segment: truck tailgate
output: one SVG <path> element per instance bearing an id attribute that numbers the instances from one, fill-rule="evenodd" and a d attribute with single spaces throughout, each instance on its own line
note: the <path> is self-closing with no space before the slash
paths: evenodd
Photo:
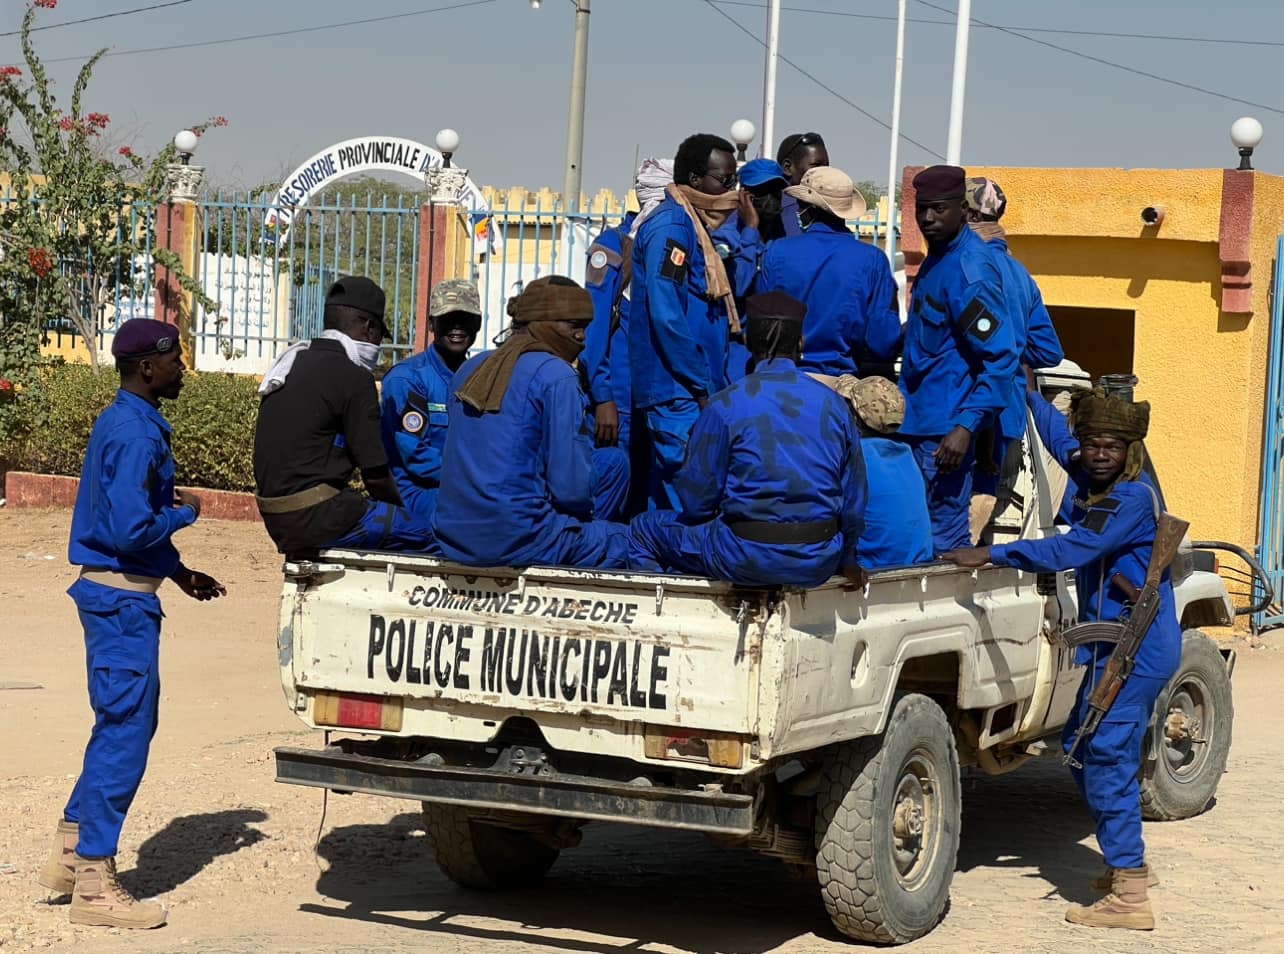
<path id="1" fill-rule="evenodd" d="M 765 616 L 760 594 L 702 580 L 556 569 L 476 570 L 422 557 L 336 551 L 324 554 L 310 572 L 288 571 L 282 610 L 281 660 L 284 680 L 306 697 L 321 691 L 379 697 L 402 696 L 407 712 L 426 709 L 463 715 L 455 728 L 476 737 L 480 716 L 492 724 L 511 715 L 572 714 L 623 722 L 646 722 L 743 734 L 755 731 L 759 648 Z M 295 709 L 303 713 L 307 703 L 296 700 Z"/>

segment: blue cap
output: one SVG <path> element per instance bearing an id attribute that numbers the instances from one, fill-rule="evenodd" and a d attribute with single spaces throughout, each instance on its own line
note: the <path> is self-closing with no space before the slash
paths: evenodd
<path id="1" fill-rule="evenodd" d="M 739 169 L 739 179 L 744 186 L 754 188 L 778 180 L 782 187 L 787 186 L 789 182 L 780 164 L 772 160 L 764 158 L 757 158 L 747 162 Z"/>
<path id="2" fill-rule="evenodd" d="M 166 353 L 179 347 L 179 329 L 175 326 L 155 319 L 130 319 L 120 325 L 113 339 L 111 350 L 113 356 L 131 358 Z"/>

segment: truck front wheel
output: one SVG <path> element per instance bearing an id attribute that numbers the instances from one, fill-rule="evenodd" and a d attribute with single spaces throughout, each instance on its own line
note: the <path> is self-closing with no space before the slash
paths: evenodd
<path id="1" fill-rule="evenodd" d="M 1153 724 L 1149 733 L 1141 783 L 1142 815 L 1149 820 L 1180 820 L 1202 813 L 1212 801 L 1225 768 L 1232 735 L 1233 707 L 1231 685 L 1226 663 L 1213 640 L 1197 629 L 1184 632 L 1179 668 L 1156 702 Z"/>
<path id="2" fill-rule="evenodd" d="M 918 693 L 899 698 L 881 735 L 845 743 L 834 749 L 826 760 L 817 805 L 815 838 L 818 876 L 826 909 L 838 930 L 853 939 L 886 944 L 903 944 L 926 934 L 940 921 L 947 903 L 958 849 L 961 823 L 961 789 L 958 759 L 953 734 L 943 712 L 933 700 Z"/>
<path id="3" fill-rule="evenodd" d="M 455 883 L 468 888 L 498 890 L 526 887 L 541 881 L 558 856 L 558 850 L 539 841 L 529 832 L 492 826 L 473 820 L 465 806 L 424 801 L 423 806 L 426 829 L 439 868 Z"/>

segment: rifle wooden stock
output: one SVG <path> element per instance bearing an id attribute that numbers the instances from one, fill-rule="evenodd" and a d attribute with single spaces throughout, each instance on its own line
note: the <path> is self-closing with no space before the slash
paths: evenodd
<path id="1" fill-rule="evenodd" d="M 1189 523 L 1164 512 L 1158 516 L 1156 533 L 1150 561 L 1147 570 L 1145 587 L 1158 587 L 1164 570 L 1172 563 L 1189 528 Z"/>

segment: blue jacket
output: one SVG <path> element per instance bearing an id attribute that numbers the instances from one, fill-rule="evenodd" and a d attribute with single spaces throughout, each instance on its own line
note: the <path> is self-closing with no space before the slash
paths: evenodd
<path id="1" fill-rule="evenodd" d="M 611 333 L 612 313 L 622 279 L 623 266 L 622 249 L 638 213 L 629 212 L 619 226 L 603 231 L 589 248 L 585 285 L 594 302 L 594 318 L 586 334 L 585 347 L 580 359 L 585 368 L 589 384 L 590 400 L 594 405 L 613 400 L 621 412 L 627 413 L 632 406 L 631 379 L 629 367 L 628 330 L 629 290 L 620 299 L 620 321 L 615 333 Z"/>
<path id="2" fill-rule="evenodd" d="M 592 519 L 594 482 L 593 445 L 585 427 L 586 399 L 575 370 L 558 356 L 541 352 L 524 353 L 517 361 L 499 413 L 483 413 L 460 401 L 456 394 L 490 352 L 472 357 L 458 372 L 448 401 L 449 427 L 443 459 L 445 479 L 439 492 L 435 528 L 443 551 L 447 558 L 474 565 L 505 566 L 549 562 L 541 545 L 575 523 Z"/>
<path id="3" fill-rule="evenodd" d="M 754 373 L 715 395 L 693 428 L 685 464 L 675 481 L 685 523 L 696 524 L 712 521 L 706 552 L 717 577 L 751 585 L 820 585 L 842 565 L 856 560 L 867 498 L 864 463 L 853 417 L 845 402 L 834 391 L 804 374 L 785 358 L 760 363 Z M 724 522 L 728 520 L 778 523 L 830 521 L 838 521 L 839 533 L 827 542 L 811 544 L 761 544 L 741 539 Z"/>
<path id="4" fill-rule="evenodd" d="M 724 302 L 706 299 L 705 262 L 693 223 L 673 198 L 667 198 L 641 226 L 633 247 L 633 274 L 630 298 L 629 348 L 634 408 L 646 408 L 677 399 L 708 397 L 727 385 L 727 350 L 729 327 Z"/>
<path id="5" fill-rule="evenodd" d="M 1153 547 L 1159 506 L 1154 489 L 1141 480 L 1117 483 L 1108 497 L 1087 508 L 1081 497 L 1073 509 L 1074 518 L 1068 533 L 991 547 L 991 560 L 995 565 L 1017 567 L 1030 572 L 1053 572 L 1075 568 L 1080 620 L 1119 620 L 1124 613 L 1124 595 L 1109 581 L 1118 572 L 1138 587 L 1142 586 Z M 1139 650 L 1135 671 L 1138 676 L 1169 678 L 1176 669 L 1181 653 L 1181 635 L 1169 573 L 1165 572 L 1160 587 L 1161 603 L 1159 613 Z M 1069 473 L 1078 498 L 1089 483 L 1082 469 L 1063 452 L 1074 439 L 1063 416 L 1037 393 L 1029 398 L 1041 439 Z M 1081 646 L 1075 662 L 1084 665 L 1107 658 L 1113 646 L 1105 643 Z"/>
<path id="6" fill-rule="evenodd" d="M 864 436 L 861 441 L 868 487 L 868 503 L 865 513 L 865 524 L 859 545 L 860 563 L 867 569 L 908 566 L 933 561 L 933 536 L 923 475 L 910 446 L 897 440 L 874 436 Z"/>
<path id="7" fill-rule="evenodd" d="M 780 221 L 785 237 L 791 237 L 803 234 L 803 229 L 799 217 L 800 210 L 797 198 L 785 192 L 782 196 L 782 209 Z"/>
<path id="8" fill-rule="evenodd" d="M 980 237 L 965 225 L 943 251 L 929 253 L 916 279 L 906 328 L 900 387 L 906 398 L 906 416 L 899 433 L 911 437 L 942 437 L 959 424 L 974 433 L 1011 407 L 1019 374 L 1017 335 L 1024 316 L 1016 316 L 1007 302 L 996 258 Z M 1004 433 L 1010 439 L 1019 438 L 1024 432 L 1024 421 Z"/>
<path id="9" fill-rule="evenodd" d="M 1049 314 L 1044 304 L 1039 287 L 1025 266 L 1011 254 L 1005 238 L 997 237 L 986 242 L 995 255 L 1002 275 L 1004 289 L 1012 302 L 1013 310 L 1026 317 L 1017 338 L 1021 352 L 1021 362 L 1033 368 L 1050 368 L 1062 363 L 1065 355 Z"/>
<path id="10" fill-rule="evenodd" d="M 87 447 L 72 518 L 68 556 L 73 565 L 160 578 L 171 578 L 180 568 L 179 554 L 171 539 L 175 532 L 196 522 L 196 513 L 190 506 L 175 507 L 175 463 L 171 450 L 171 427 L 158 409 L 139 396 L 122 389 L 96 420 Z"/>
<path id="11" fill-rule="evenodd" d="M 430 345 L 425 351 L 398 362 L 383 378 L 381 405 L 381 432 L 390 467 L 407 509 L 430 517 L 435 512 L 438 489 L 441 483 L 442 459 L 448 425 L 447 403 L 454 374 L 445 364 L 436 348 Z"/>
<path id="12" fill-rule="evenodd" d="M 893 276 L 885 255 L 845 230 L 817 221 L 797 237 L 781 239 L 770 244 L 764 256 L 759 286 L 762 291 L 783 291 L 806 304 L 802 369 L 832 375 L 859 374 L 862 360 L 894 361 L 900 351 L 903 337 Z"/>
<path id="13" fill-rule="evenodd" d="M 723 226 L 711 235 L 714 246 L 720 253 L 738 306 L 743 314 L 743 300 L 754 291 L 765 244 L 757 227 L 741 227 L 738 211 L 733 211 Z"/>

